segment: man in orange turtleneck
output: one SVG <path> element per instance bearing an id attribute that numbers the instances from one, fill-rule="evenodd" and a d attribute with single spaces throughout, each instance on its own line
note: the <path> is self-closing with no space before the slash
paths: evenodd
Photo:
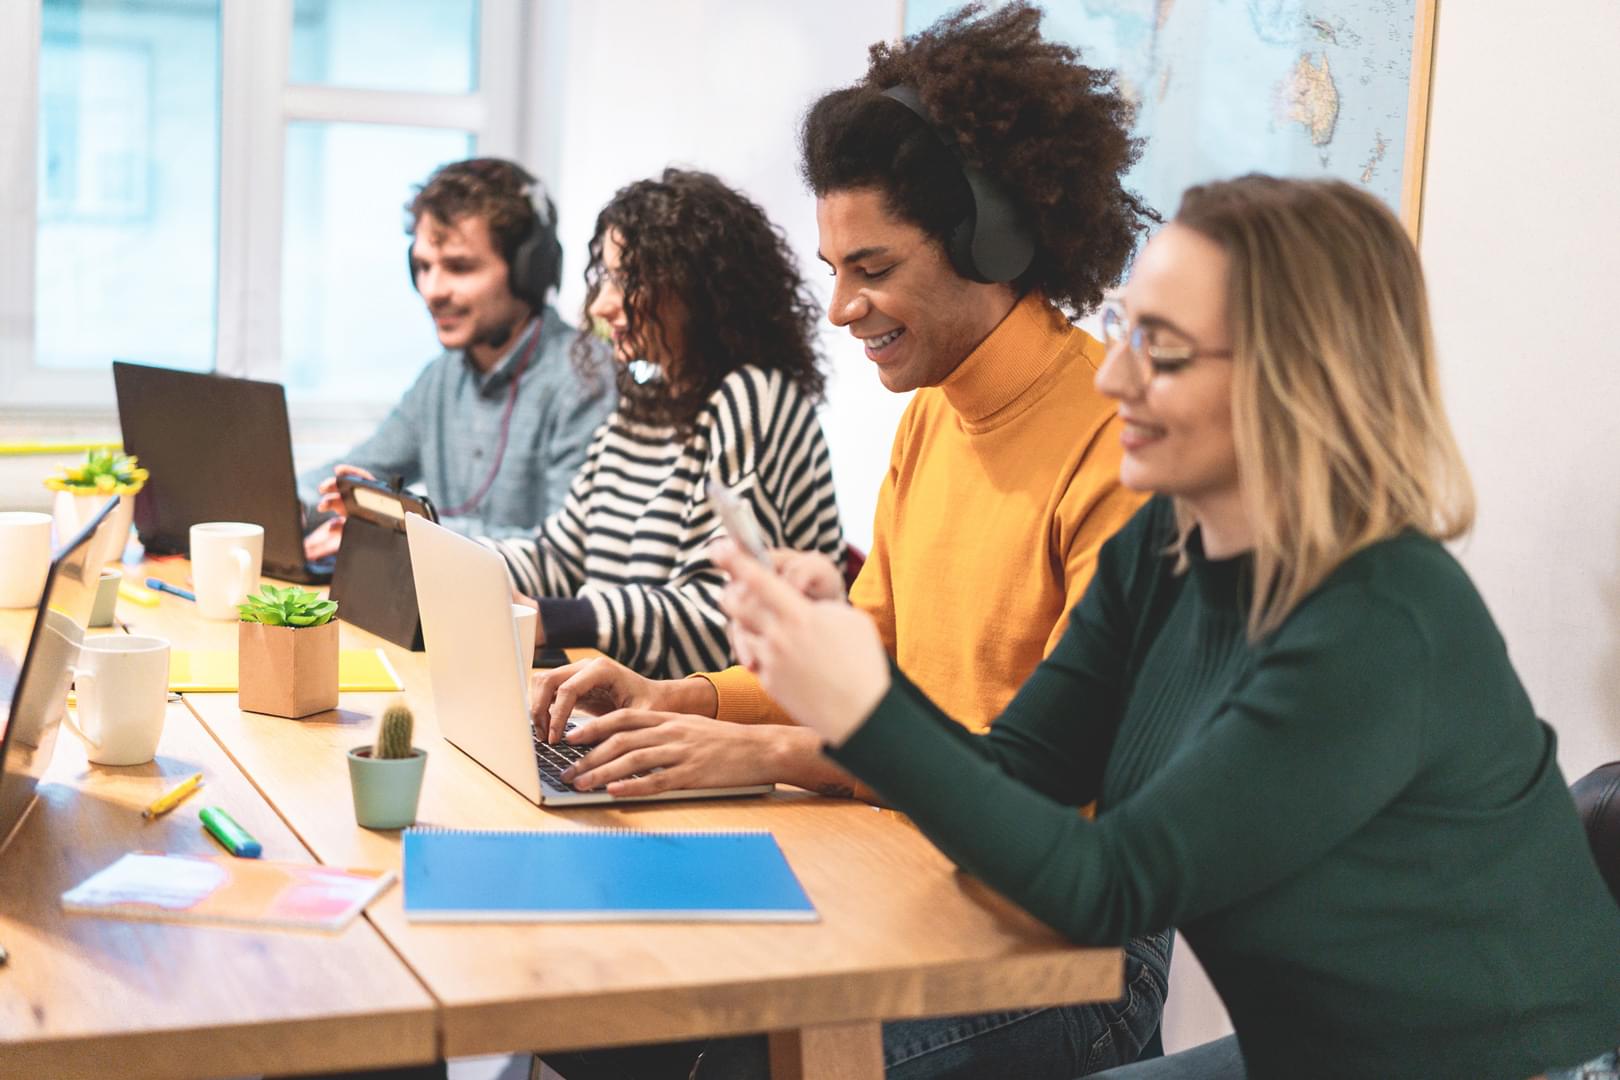
<path id="1" fill-rule="evenodd" d="M 858 338 L 887 390 L 915 393 L 900 421 L 876 512 L 871 553 L 850 592 L 851 603 L 871 614 L 898 665 L 950 715 L 979 730 L 986 728 L 1058 639 L 1091 577 L 1099 547 L 1141 504 L 1119 481 L 1121 421 L 1091 382 L 1105 350 L 1063 313 L 1091 310 L 1121 274 L 1145 221 L 1138 203 L 1120 184 L 1137 148 L 1121 125 L 1126 109 L 1105 74 L 1081 66 L 1071 52 L 1029 33 L 1040 14 L 1024 4 L 976 20 L 948 19 L 898 45 L 876 45 L 866 79 L 823 96 L 807 114 L 801 134 L 802 172 L 817 198 L 820 256 L 835 277 L 828 318 Z M 593 712 L 624 710 L 586 725 L 577 741 L 612 740 L 585 759 L 577 780 L 622 794 L 767 781 L 794 783 L 830 794 L 855 792 L 852 780 L 823 756 L 813 733 L 793 727 L 744 668 L 656 683 L 600 659 L 537 676 L 533 698 L 538 720 L 555 742 L 575 705 Z M 783 554 L 781 570 L 805 589 L 842 594 L 842 581 L 830 562 Z M 997 99 L 985 100 L 980 71 L 962 57 L 996 56 Z M 985 206 L 972 186 L 991 189 Z M 622 780 L 653 765 L 662 771 Z"/>
<path id="2" fill-rule="evenodd" d="M 1121 421 L 1092 383 L 1105 349 L 1064 315 L 1094 308 L 1122 272 L 1148 216 L 1120 181 L 1138 151 L 1122 125 L 1130 113 L 1106 74 L 1082 67 L 1073 52 L 1038 37 L 1039 11 L 1018 2 L 986 15 L 958 14 L 897 45 L 875 45 L 866 78 L 822 97 L 807 114 L 801 135 L 802 171 L 817 200 L 819 255 L 835 276 L 828 318 L 860 339 L 885 388 L 916 392 L 899 423 L 876 513 L 872 550 L 848 597 L 877 623 L 885 645 L 909 677 L 951 716 L 982 731 L 1060 638 L 1092 575 L 1100 547 L 1141 505 L 1119 482 Z M 605 715 L 579 725 L 570 741 L 602 743 L 575 769 L 575 785 L 629 795 L 670 789 L 777 782 L 878 801 L 821 753 L 819 735 L 791 724 L 744 667 L 673 681 L 649 681 L 604 658 L 538 675 L 533 696 L 537 723 L 555 742 L 575 706 Z M 886 1056 L 921 1039 L 944 1071 L 979 1059 L 1015 1076 L 1072 1075 L 1133 1060 L 1157 1025 L 1167 962 L 1165 933 L 1127 947 L 1127 997 L 1117 1004 L 1015 1013 L 1029 1040 L 990 1038 L 982 1017 L 885 1025 Z M 843 580 L 826 559 L 782 553 L 779 569 L 808 593 L 843 595 Z M 562 1072 L 589 1078 L 592 1054 Z M 1081 1046 L 1078 1060 L 1056 1052 L 1053 1040 Z M 1027 1057 L 1036 1041 L 1054 1057 Z"/>

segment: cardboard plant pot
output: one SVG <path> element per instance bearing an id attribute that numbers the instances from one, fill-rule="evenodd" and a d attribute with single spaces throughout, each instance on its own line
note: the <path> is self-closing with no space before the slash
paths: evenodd
<path id="1" fill-rule="evenodd" d="M 239 703 L 243 711 L 297 718 L 337 708 L 338 699 L 338 625 L 335 619 L 320 626 L 298 628 L 243 622 L 239 624 Z"/>
<path id="2" fill-rule="evenodd" d="M 375 758 L 370 744 L 354 748 L 347 754 L 356 820 L 361 827 L 384 829 L 405 828 L 415 822 L 427 754 L 420 748 L 412 747 L 411 756 L 400 758 Z"/>

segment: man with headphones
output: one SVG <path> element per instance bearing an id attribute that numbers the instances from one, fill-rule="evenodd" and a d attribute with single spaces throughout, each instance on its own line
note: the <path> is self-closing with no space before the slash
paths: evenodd
<path id="1" fill-rule="evenodd" d="M 1094 309 L 1120 275 L 1152 215 L 1122 185 L 1139 149 L 1126 130 L 1130 114 L 1109 73 L 1084 67 L 1075 51 L 1040 38 L 1038 8 L 1019 1 L 989 12 L 967 8 L 902 42 L 874 44 L 865 79 L 821 97 L 806 115 L 801 133 L 801 170 L 816 198 L 821 258 L 834 274 L 828 318 L 858 339 L 884 388 L 915 392 L 898 426 L 875 517 L 873 548 L 848 598 L 872 617 L 897 664 L 949 717 L 976 731 L 988 727 L 1060 637 L 1094 570 L 1100 546 L 1141 504 L 1120 482 L 1122 422 L 1092 382 L 1105 350 L 1069 318 Z M 823 755 L 818 734 L 793 725 L 744 667 L 673 681 L 649 681 L 603 659 L 538 675 L 532 696 L 538 724 L 554 739 L 575 706 L 605 714 L 578 727 L 575 741 L 601 743 L 576 768 L 575 784 L 627 795 L 683 786 L 773 781 L 881 802 Z M 884 1054 L 889 1073 L 907 1078 L 1000 1075 L 1067 1078 L 1135 1060 L 1154 1040 L 1166 987 L 1170 935 L 1165 932 L 1126 945 L 1126 994 L 1116 1002 L 884 1024 Z M 568 1080 L 625 1073 L 677 1075 L 700 1052 L 699 1078 L 763 1075 L 764 1039 L 743 1039 L 547 1059 Z M 842 580 L 825 559 L 778 553 L 779 572 L 812 596 L 842 596 Z"/>
<path id="2" fill-rule="evenodd" d="M 302 478 L 306 499 L 328 512 L 341 512 L 335 478 L 345 473 L 423 487 L 436 505 L 443 523 L 469 535 L 498 536 L 527 535 L 559 506 L 586 453 L 591 436 L 614 406 L 614 383 L 606 352 L 587 342 L 574 346 L 578 332 L 546 302 L 559 280 L 562 254 L 556 231 L 556 208 L 537 180 L 515 162 L 484 158 L 451 163 L 434 172 L 405 207 L 411 223 L 407 262 L 413 285 L 422 296 L 444 352 L 430 363 L 376 431 L 340 459 Z M 311 559 L 336 551 L 343 521 L 338 516 L 318 526 L 305 541 Z"/>

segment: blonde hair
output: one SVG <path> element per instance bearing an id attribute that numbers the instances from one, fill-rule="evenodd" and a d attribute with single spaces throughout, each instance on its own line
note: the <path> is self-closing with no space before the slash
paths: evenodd
<path id="1" fill-rule="evenodd" d="M 1275 630 L 1307 595 L 1357 550 L 1409 530 L 1443 541 L 1463 535 L 1474 521 L 1473 489 L 1441 403 L 1425 288 L 1417 251 L 1392 213 L 1375 197 L 1340 180 L 1299 181 L 1252 175 L 1188 189 L 1175 220 L 1217 243 L 1229 256 L 1228 310 L 1233 332 L 1233 429 L 1246 512 L 1254 531 L 1254 579 L 1248 633 L 1255 640 Z M 1181 551 L 1193 523 L 1184 507 L 1178 506 Z"/>

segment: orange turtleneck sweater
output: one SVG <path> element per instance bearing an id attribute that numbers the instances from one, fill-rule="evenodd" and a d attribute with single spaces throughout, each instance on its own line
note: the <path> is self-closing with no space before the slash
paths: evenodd
<path id="1" fill-rule="evenodd" d="M 1092 386 L 1104 348 L 1036 294 L 1022 299 L 999 325 L 939 386 L 918 390 L 900 420 L 875 516 L 873 548 L 850 593 L 851 603 L 872 615 L 886 647 L 908 677 L 948 714 L 975 730 L 985 729 L 1056 642 L 1093 574 L 1100 546 L 1135 512 L 1144 497 L 1122 488 L 1120 426 L 1113 404 Z M 718 692 L 718 718 L 738 722 L 790 723 L 747 670 L 736 667 L 707 677 Z"/>

